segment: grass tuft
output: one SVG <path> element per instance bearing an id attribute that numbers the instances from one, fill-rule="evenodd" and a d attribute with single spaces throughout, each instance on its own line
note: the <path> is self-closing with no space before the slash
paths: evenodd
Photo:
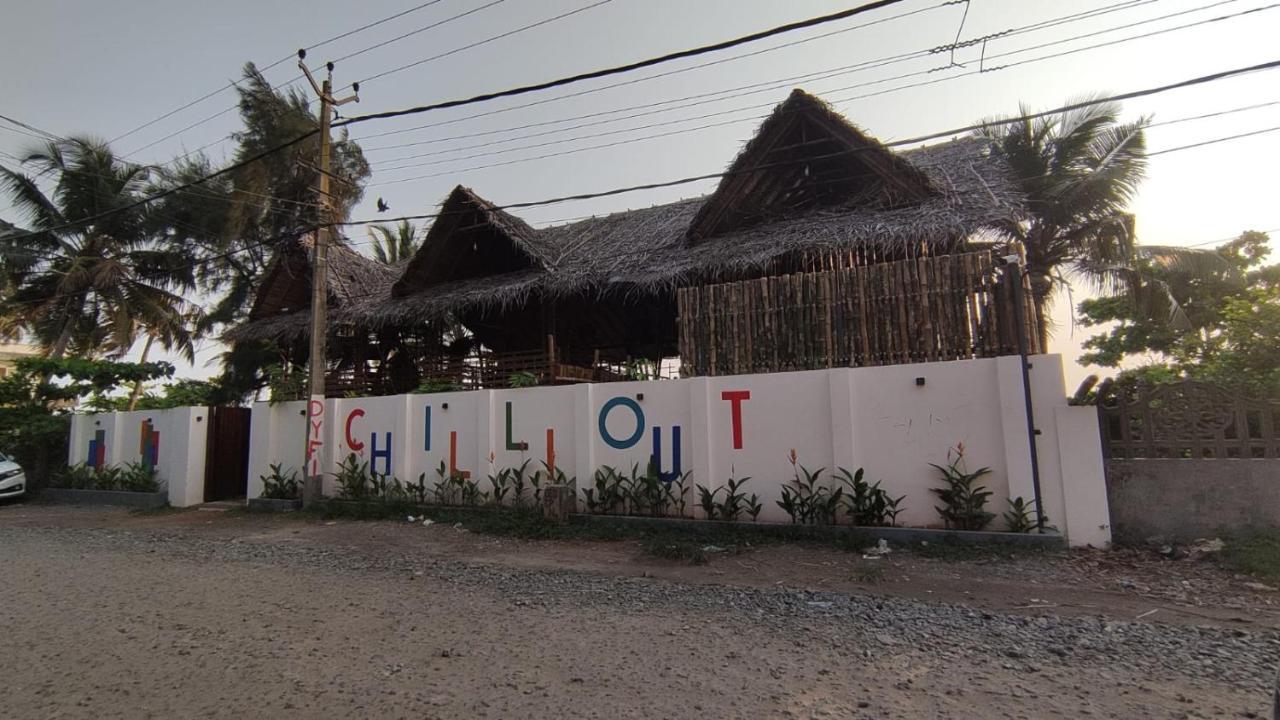
<path id="1" fill-rule="evenodd" d="M 1238 572 L 1251 575 L 1263 580 L 1276 581 L 1280 580 L 1280 531 L 1271 530 L 1243 534 L 1226 540 L 1221 556 L 1222 563 Z"/>

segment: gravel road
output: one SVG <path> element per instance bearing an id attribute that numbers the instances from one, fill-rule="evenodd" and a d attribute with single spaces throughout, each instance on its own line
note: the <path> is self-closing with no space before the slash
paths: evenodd
<path id="1" fill-rule="evenodd" d="M 604 718 L 741 717 L 849 718 L 982 717 L 1268 717 L 1270 680 L 1280 658 L 1280 635 L 1270 629 L 1170 625 L 1083 616 L 1031 615 L 871 594 L 678 582 L 632 575 L 456 560 L 427 551 L 431 536 L 417 535 L 422 552 L 396 545 L 381 554 L 359 549 L 342 534 L 345 526 L 212 535 L 189 528 L 132 529 L 5 524 L 0 512 L 0 653 L 5 671 L 0 715 L 17 718 L 506 717 Z M 385 534 L 414 531 L 380 523 Z"/>

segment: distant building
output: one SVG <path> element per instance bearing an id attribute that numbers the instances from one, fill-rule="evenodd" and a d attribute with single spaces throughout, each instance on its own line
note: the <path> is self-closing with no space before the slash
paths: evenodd
<path id="1" fill-rule="evenodd" d="M 34 357 L 43 354 L 38 346 L 16 343 L 0 343 L 0 378 L 6 378 L 14 367 L 17 360 L 26 357 Z"/>

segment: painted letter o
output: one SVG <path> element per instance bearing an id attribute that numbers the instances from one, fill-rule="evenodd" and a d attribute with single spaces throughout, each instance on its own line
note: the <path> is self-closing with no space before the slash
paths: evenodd
<path id="1" fill-rule="evenodd" d="M 642 408 L 632 399 L 625 397 L 615 397 L 604 403 L 599 414 L 598 424 L 601 437 L 608 446 L 620 450 L 629 448 L 637 444 L 641 439 L 644 433 L 645 419 Z M 632 410 L 636 419 L 636 428 L 632 435 L 622 440 L 615 438 L 608 430 L 606 422 L 609 412 L 617 406 L 624 406 Z"/>

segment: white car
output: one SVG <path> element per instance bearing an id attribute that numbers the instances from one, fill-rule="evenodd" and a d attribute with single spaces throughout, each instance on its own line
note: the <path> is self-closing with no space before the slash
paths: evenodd
<path id="1" fill-rule="evenodd" d="M 25 494 L 27 482 L 23 469 L 12 459 L 0 452 L 0 499 L 16 498 Z"/>

